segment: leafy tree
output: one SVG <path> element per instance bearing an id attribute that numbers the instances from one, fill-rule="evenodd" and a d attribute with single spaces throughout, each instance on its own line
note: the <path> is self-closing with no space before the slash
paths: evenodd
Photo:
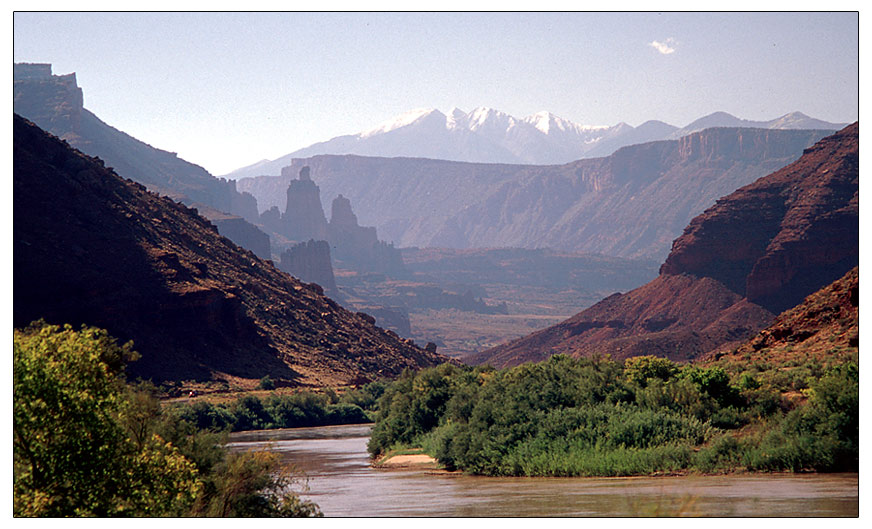
<path id="1" fill-rule="evenodd" d="M 248 395 L 236 401 L 230 409 L 235 418 L 234 430 L 250 430 L 265 429 L 270 427 L 271 418 L 260 399 L 252 395 Z"/>
<path id="2" fill-rule="evenodd" d="M 681 370 L 679 377 L 690 381 L 694 384 L 704 393 L 715 399 L 721 406 L 726 406 L 732 404 L 736 404 L 739 397 L 739 390 L 731 385 L 729 375 L 723 368 L 718 366 L 706 368 L 695 366 L 687 366 Z"/>
<path id="3" fill-rule="evenodd" d="M 171 408 L 164 414 L 154 397 L 154 387 L 146 383 L 127 385 L 123 377 L 125 361 L 137 358 L 130 343 L 120 346 L 103 330 L 84 326 L 79 330 L 36 322 L 26 329 L 14 331 L 13 350 L 14 384 L 13 423 L 13 508 L 15 516 L 309 516 L 321 514 L 315 504 L 301 500 L 292 490 L 300 475 L 281 463 L 278 454 L 263 451 L 228 455 L 223 447 L 224 433 L 217 431 L 225 427 L 232 416 L 210 407 Z M 260 400 L 242 402 L 238 410 L 250 420 L 264 420 Z"/>
<path id="4" fill-rule="evenodd" d="M 130 343 L 120 346 L 103 330 L 87 327 L 75 332 L 70 325 L 59 327 L 39 322 L 22 331 L 15 331 L 13 344 L 14 388 L 13 417 L 14 513 L 21 516 L 138 515 L 150 516 L 179 515 L 191 506 L 200 487 L 195 466 L 160 437 L 138 427 L 131 411 L 136 405 L 128 401 L 121 376 L 125 361 L 136 357 Z"/>

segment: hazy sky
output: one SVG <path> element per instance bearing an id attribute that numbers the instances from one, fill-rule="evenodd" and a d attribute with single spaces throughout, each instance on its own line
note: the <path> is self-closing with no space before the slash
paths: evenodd
<path id="1" fill-rule="evenodd" d="M 587 125 L 639 124 L 654 118 L 680 127 L 706 114 L 722 110 L 744 119 L 768 120 L 796 110 L 834 123 L 858 120 L 858 15 L 854 13 L 159 13 L 15 13 L 14 18 L 14 62 L 52 62 L 55 75 L 76 72 L 88 108 L 108 124 L 220 175 L 265 158 L 273 159 L 316 142 L 369 129 L 408 110 L 423 107 L 470 110 L 480 106 L 495 108 L 521 118 L 542 110 Z"/>

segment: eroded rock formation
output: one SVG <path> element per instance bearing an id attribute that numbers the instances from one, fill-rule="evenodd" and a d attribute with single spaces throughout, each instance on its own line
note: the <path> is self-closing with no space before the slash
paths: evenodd
<path id="1" fill-rule="evenodd" d="M 321 204 L 319 187 L 311 180 L 309 167 L 303 167 L 299 173 L 299 178 L 291 180 L 286 193 L 286 202 L 285 211 L 281 220 L 281 233 L 291 240 L 297 241 L 318 240 L 326 240 L 328 235 L 326 218 Z"/>
<path id="2" fill-rule="evenodd" d="M 307 283 L 314 283 L 320 285 L 328 296 L 334 299 L 338 298 L 338 291 L 333 271 L 329 244 L 325 241 L 308 240 L 310 241 L 297 244 L 283 252 L 280 257 L 279 268 Z"/>
<path id="3" fill-rule="evenodd" d="M 680 140 L 660 141 L 624 147 L 608 157 L 582 160 L 560 165 L 544 166 L 481 164 L 427 159 L 321 155 L 292 161 L 292 171 L 308 165 L 327 201 L 341 194 L 351 201 L 362 224 L 376 227 L 381 237 L 402 247 L 490 248 L 494 247 L 541 248 L 661 261 L 668 255 L 671 244 L 693 218 L 723 196 L 798 159 L 803 150 L 833 131 L 715 128 L 696 132 Z M 240 179 L 239 187 L 256 195 L 261 209 L 282 202 L 288 179 L 278 176 Z"/>
<path id="4" fill-rule="evenodd" d="M 332 202 L 331 219 L 328 226 L 328 240 L 334 249 L 334 255 L 337 260 L 342 262 L 349 268 L 364 272 L 379 272 L 391 275 L 403 272 L 404 268 L 401 253 L 390 244 L 378 240 L 376 228 L 359 226 L 357 218 L 352 210 L 350 201 L 340 194 Z"/>

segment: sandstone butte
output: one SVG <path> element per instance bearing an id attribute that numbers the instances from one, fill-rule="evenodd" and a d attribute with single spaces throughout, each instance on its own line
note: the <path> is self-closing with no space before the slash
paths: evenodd
<path id="1" fill-rule="evenodd" d="M 258 378 L 268 374 L 282 386 L 320 386 L 356 383 L 400 374 L 404 369 L 432 366 L 447 360 L 374 325 L 373 317 L 343 309 L 327 297 L 319 286 L 303 283 L 218 234 L 215 226 L 193 209 L 147 190 L 143 185 L 121 178 L 98 158 L 89 157 L 16 115 L 14 121 L 13 325 L 19 327 L 41 318 L 51 323 L 87 324 L 105 328 L 122 342 L 131 340 L 142 358 L 129 367 L 131 374 L 159 380 Z"/>
<path id="2" fill-rule="evenodd" d="M 718 200 L 716 204 L 692 220 L 673 246 L 656 279 L 627 293 L 617 293 L 558 324 L 466 359 L 471 362 L 506 367 L 529 361 L 539 361 L 559 352 L 575 356 L 610 355 L 617 359 L 652 354 L 682 361 L 734 348 L 771 323 L 775 315 L 802 302 L 805 297 L 837 279 L 859 264 L 859 221 L 858 122 L 808 147 L 797 161 Z"/>

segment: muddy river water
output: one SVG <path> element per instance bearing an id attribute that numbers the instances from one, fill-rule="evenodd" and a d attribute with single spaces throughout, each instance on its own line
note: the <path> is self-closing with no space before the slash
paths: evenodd
<path id="1" fill-rule="evenodd" d="M 315 502 L 326 517 L 554 517 L 688 516 L 741 517 L 854 517 L 858 515 L 858 474 L 774 474 L 688 477 L 578 478 L 496 478 L 408 469 L 372 469 L 366 450 L 370 426 L 356 425 L 236 433 L 231 436 L 230 450 L 260 449 L 267 446 L 276 451 L 308 476 L 308 491 L 300 495 Z"/>

